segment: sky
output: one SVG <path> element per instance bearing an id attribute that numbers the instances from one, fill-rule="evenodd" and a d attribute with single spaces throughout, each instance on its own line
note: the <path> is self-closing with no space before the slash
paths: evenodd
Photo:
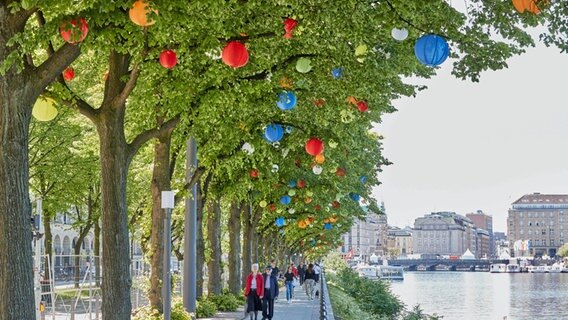
<path id="1" fill-rule="evenodd" d="M 397 112 L 383 116 L 383 121 L 374 127 L 383 137 L 384 154 L 393 164 L 384 168 L 378 177 L 383 184 L 373 190 L 374 198 L 385 203 L 389 225 L 412 226 L 415 218 L 436 211 L 454 211 L 460 214 L 481 210 L 493 216 L 494 231 L 506 231 L 506 217 L 510 204 L 525 194 L 536 192 L 553 194 L 568 193 L 568 54 L 561 54 L 557 48 L 547 48 L 540 44 L 523 55 L 509 59 L 509 69 L 484 72 L 479 83 L 457 79 L 450 74 L 452 61 L 446 61 L 435 77 L 429 80 L 412 80 L 427 85 L 428 89 L 419 93 L 416 98 L 405 98 L 394 101 Z"/>

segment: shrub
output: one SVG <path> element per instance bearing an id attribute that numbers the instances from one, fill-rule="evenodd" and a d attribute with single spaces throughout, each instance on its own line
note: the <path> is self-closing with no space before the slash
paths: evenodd
<path id="1" fill-rule="evenodd" d="M 132 320 L 163 320 L 163 315 L 156 309 L 149 306 L 145 306 L 134 311 L 133 314 Z M 178 299 L 174 299 L 172 302 L 173 308 L 172 307 L 171 318 L 173 320 L 193 320 L 192 314 L 186 312 L 183 306 L 182 300 Z"/>
<path id="2" fill-rule="evenodd" d="M 241 301 L 238 300 L 235 295 L 234 295 L 230 293 L 224 293 L 220 295 L 212 295 L 207 298 L 214 303 L 219 311 L 236 311 L 241 304 Z"/>
<path id="3" fill-rule="evenodd" d="M 328 292 L 330 296 L 332 308 L 334 313 L 335 319 L 340 320 L 361 319 L 372 320 L 387 319 L 362 310 L 355 299 L 344 292 L 340 288 L 330 285 L 328 288 Z"/>
<path id="4" fill-rule="evenodd" d="M 406 320 L 439 320 L 443 318 L 442 316 L 435 315 L 437 314 L 431 315 L 425 314 L 419 305 L 415 305 L 411 311 L 407 311 L 403 319 Z"/>
<path id="5" fill-rule="evenodd" d="M 197 300 L 196 312 L 197 318 L 211 317 L 217 313 L 217 308 L 215 303 L 209 299 L 205 297 L 202 297 Z"/>
<path id="6" fill-rule="evenodd" d="M 348 266 L 346 262 L 341 256 L 338 252 L 333 252 L 329 254 L 323 259 L 326 271 L 327 272 L 334 273 L 332 274 L 338 273 L 347 268 L 348 268 Z"/>

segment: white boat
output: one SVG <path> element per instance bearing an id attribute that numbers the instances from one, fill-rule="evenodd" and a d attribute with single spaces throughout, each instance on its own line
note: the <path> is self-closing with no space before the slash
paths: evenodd
<path id="1" fill-rule="evenodd" d="M 519 273 L 520 271 L 520 266 L 516 264 L 508 264 L 506 267 L 506 272 L 509 273 Z"/>
<path id="2" fill-rule="evenodd" d="M 383 280 L 403 280 L 404 278 L 404 274 L 403 267 L 399 266 L 387 266 L 383 265 L 378 267 L 378 277 Z"/>
<path id="3" fill-rule="evenodd" d="M 499 263 L 500 264 L 491 264 L 490 267 L 489 272 L 492 273 L 503 273 L 507 272 L 507 266 L 508 265 Z"/>
<path id="4" fill-rule="evenodd" d="M 450 271 L 450 267 L 449 267 L 446 265 L 438 265 L 436 266 L 435 267 L 435 271 Z"/>
<path id="5" fill-rule="evenodd" d="M 528 269 L 530 273 L 548 273 L 549 271 L 549 270 L 548 266 L 529 266 L 529 269 Z"/>
<path id="6" fill-rule="evenodd" d="M 360 265 L 356 267 L 356 269 L 360 277 L 361 277 L 373 280 L 378 279 L 378 272 L 376 266 Z"/>
<path id="7" fill-rule="evenodd" d="M 559 263 L 554 263 L 553 265 L 549 267 L 549 272 L 552 273 L 561 273 L 563 269 L 563 265 Z"/>

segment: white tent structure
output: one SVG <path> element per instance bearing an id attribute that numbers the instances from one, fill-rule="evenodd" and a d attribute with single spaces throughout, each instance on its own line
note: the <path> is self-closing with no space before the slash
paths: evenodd
<path id="1" fill-rule="evenodd" d="M 475 258 L 474 254 L 473 254 L 468 248 L 464 254 L 463 254 L 461 259 L 464 260 L 474 260 Z"/>

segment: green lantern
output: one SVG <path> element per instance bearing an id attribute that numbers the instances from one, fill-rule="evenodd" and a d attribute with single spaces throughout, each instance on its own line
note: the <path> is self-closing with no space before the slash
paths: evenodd
<path id="1" fill-rule="evenodd" d="M 296 70 L 301 73 L 306 73 L 310 72 L 312 68 L 311 64 L 311 60 L 307 58 L 301 57 L 303 58 L 298 59 L 296 66 Z"/>

